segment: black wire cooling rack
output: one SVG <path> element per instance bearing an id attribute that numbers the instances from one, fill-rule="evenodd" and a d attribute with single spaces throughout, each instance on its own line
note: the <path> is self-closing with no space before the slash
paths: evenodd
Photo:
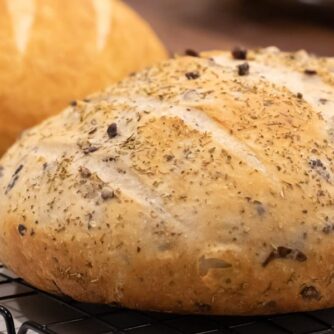
<path id="1" fill-rule="evenodd" d="M 35 289 L 0 265 L 0 334 L 104 334 L 230 334 L 334 334 L 334 309 L 305 313 L 292 314 L 264 317 L 216 317 L 190 316 L 149 312 L 142 312 L 114 307 L 109 305 L 95 305 L 79 303 L 69 299 L 50 295 Z"/>

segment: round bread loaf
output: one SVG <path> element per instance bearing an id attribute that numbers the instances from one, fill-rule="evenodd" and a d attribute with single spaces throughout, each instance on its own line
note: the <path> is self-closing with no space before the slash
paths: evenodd
<path id="1" fill-rule="evenodd" d="M 84 97 L 88 94 L 101 89 L 131 73 L 166 57 L 166 53 L 163 47 L 148 25 L 122 2 L 115 0 L 0 0 L 0 155 L 4 152 L 22 130 L 35 124 L 64 108 L 71 100 Z"/>
<path id="2" fill-rule="evenodd" d="M 68 295 L 79 301 L 106 303 L 114 302 L 131 308 L 214 314 L 260 314 L 317 309 L 334 305 L 334 212 L 333 208 L 334 92 L 334 60 L 311 57 L 306 52 L 286 53 L 270 48 L 256 51 L 212 52 L 203 54 L 199 57 L 182 57 L 160 63 L 68 108 L 61 114 L 26 132 L 1 160 L 0 197 L 0 259 L 16 273 L 32 284 L 46 291 Z"/>

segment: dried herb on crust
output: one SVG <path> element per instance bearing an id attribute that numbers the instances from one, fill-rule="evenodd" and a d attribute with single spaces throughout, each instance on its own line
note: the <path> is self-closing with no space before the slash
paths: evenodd
<path id="1" fill-rule="evenodd" d="M 327 168 L 324 164 L 320 159 L 311 159 L 309 162 L 309 166 L 315 171 L 323 178 L 328 182 L 330 180 L 331 176 L 329 172 L 328 173 Z"/>
<path id="2" fill-rule="evenodd" d="M 16 183 L 19 178 L 19 174 L 23 168 L 23 167 L 22 163 L 16 170 L 13 175 L 11 180 L 7 186 L 7 188 L 5 192 L 5 194 L 8 194 L 10 190 L 14 187 Z"/>
<path id="3" fill-rule="evenodd" d="M 90 170 L 87 168 L 82 166 L 79 168 L 79 172 L 81 176 L 81 177 L 85 178 L 89 178 L 92 174 Z"/>
<path id="4" fill-rule="evenodd" d="M 94 146 L 90 146 L 86 148 L 83 150 L 83 151 L 85 155 L 88 155 L 89 153 L 93 153 L 97 151 L 99 148 Z"/>
<path id="5" fill-rule="evenodd" d="M 77 144 L 81 150 L 82 150 L 85 155 L 96 152 L 99 148 L 99 147 L 93 145 L 89 142 L 87 141 L 85 142 L 79 141 Z"/>
<path id="6" fill-rule="evenodd" d="M 200 76 L 200 74 L 196 71 L 194 72 L 187 72 L 185 75 L 188 80 L 195 80 L 199 78 Z"/>
<path id="7" fill-rule="evenodd" d="M 334 224 L 327 224 L 323 227 L 322 231 L 324 234 L 328 234 L 332 232 L 333 230 L 334 232 Z"/>

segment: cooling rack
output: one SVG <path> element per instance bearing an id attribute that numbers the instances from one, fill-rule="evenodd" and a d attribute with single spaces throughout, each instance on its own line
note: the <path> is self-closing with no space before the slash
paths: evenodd
<path id="1" fill-rule="evenodd" d="M 0 265 L 0 334 L 92 334 L 224 334 L 334 334 L 334 309 L 323 310 L 314 312 L 282 315 L 266 317 L 216 317 L 190 316 L 137 311 L 124 309 L 108 305 L 95 305 L 79 303 L 69 299 L 50 295 L 35 289 Z"/>

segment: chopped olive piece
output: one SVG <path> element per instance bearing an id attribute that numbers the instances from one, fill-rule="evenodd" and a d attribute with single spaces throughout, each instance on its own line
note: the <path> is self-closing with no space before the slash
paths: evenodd
<path id="1" fill-rule="evenodd" d="M 232 55 L 235 60 L 246 60 L 247 58 L 247 50 L 243 48 L 239 47 L 235 47 L 232 51 Z"/>
<path id="2" fill-rule="evenodd" d="M 313 69 L 305 69 L 304 72 L 306 75 L 310 75 L 310 76 L 318 74 L 317 73 L 317 71 Z"/>
<path id="3" fill-rule="evenodd" d="M 289 259 L 294 260 L 299 262 L 303 262 L 307 260 L 307 256 L 302 252 L 297 249 L 293 249 L 282 246 L 279 246 L 271 252 L 267 258 L 262 264 L 263 267 L 265 267 L 271 262 L 276 259 Z"/>
<path id="4" fill-rule="evenodd" d="M 115 194 L 113 193 L 115 192 L 109 189 L 103 189 L 101 195 L 102 199 L 106 201 L 107 200 L 114 198 Z"/>
<path id="5" fill-rule="evenodd" d="M 113 124 L 110 124 L 107 130 L 107 135 L 108 133 L 109 138 L 113 138 L 117 136 L 118 132 L 117 131 L 117 124 L 115 123 L 111 123 Z"/>
<path id="6" fill-rule="evenodd" d="M 185 54 L 187 56 L 195 57 L 199 57 L 200 56 L 198 52 L 191 49 L 186 49 Z"/>
<path id="7" fill-rule="evenodd" d="M 20 224 L 18 226 L 18 231 L 21 236 L 25 236 L 26 232 L 27 232 L 27 228 L 24 226 L 26 225 Z"/>
<path id="8" fill-rule="evenodd" d="M 303 299 L 310 300 L 314 299 L 319 300 L 321 297 L 319 291 L 313 286 L 305 286 L 301 291 L 300 293 L 303 298 Z"/>
<path id="9" fill-rule="evenodd" d="M 239 65 L 238 66 L 238 75 L 241 76 L 245 76 L 249 74 L 249 71 L 250 67 L 248 63 L 244 63 Z"/>

